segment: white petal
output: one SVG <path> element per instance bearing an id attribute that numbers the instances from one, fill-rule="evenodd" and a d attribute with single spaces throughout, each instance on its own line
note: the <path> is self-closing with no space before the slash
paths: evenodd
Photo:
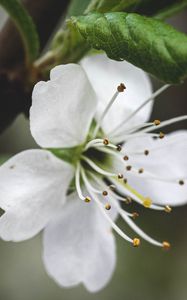
<path id="1" fill-rule="evenodd" d="M 83 283 L 89 291 L 96 292 L 105 286 L 109 281 L 114 270 L 116 257 L 115 256 L 115 245 L 114 238 L 108 224 L 94 203 L 86 203 L 78 199 L 75 194 L 69 197 L 64 209 L 59 217 L 52 222 L 44 231 L 44 262 L 47 270 L 50 276 L 55 279 L 58 284 L 65 287 L 68 287 Z"/>
<path id="2" fill-rule="evenodd" d="M 179 131 L 168 135 L 162 140 L 159 139 L 155 140 L 148 136 L 144 138 L 139 138 L 133 139 L 125 144 L 125 149 L 129 158 L 128 164 L 137 169 L 142 168 L 144 169 L 144 174 L 134 175 L 132 171 L 126 172 L 125 176 L 127 177 L 130 185 L 146 197 L 149 197 L 156 203 L 164 205 L 170 205 L 174 206 L 183 204 L 187 202 L 187 178 L 187 131 Z M 131 153 L 139 151 L 143 153 L 145 149 L 151 150 L 148 156 Z M 163 180 L 150 179 L 146 179 L 146 172 L 151 173 L 153 177 L 163 178 Z M 179 180 L 184 180 L 185 184 L 183 185 L 179 185 Z M 136 174 L 138 174 L 137 170 Z"/>
<path id="3" fill-rule="evenodd" d="M 140 69 L 125 61 L 123 62 L 119 62 L 111 60 L 104 55 L 97 55 L 84 58 L 81 62 L 81 64 L 84 68 L 97 94 L 99 101 L 97 118 L 101 114 L 116 90 L 118 85 L 121 83 L 125 84 L 126 88 L 125 92 L 120 94 L 104 119 L 102 127 L 106 133 L 110 131 L 125 119 L 152 94 L 152 90 L 150 81 L 148 76 Z M 150 116 L 152 108 L 152 104 L 150 102 L 145 108 L 140 111 L 128 124 L 130 126 L 144 122 L 148 120 Z"/>
<path id="4" fill-rule="evenodd" d="M 4 209 L 5 212 L 0 219 L 0 237 L 6 240 L 18 241 L 27 239 L 38 233 L 58 211 L 60 207 L 64 204 L 66 191 L 73 175 L 73 170 L 71 166 L 65 162 L 61 161 L 49 152 L 42 150 L 27 150 L 15 156 L 2 165 L 0 169 L 0 207 Z"/>
<path id="5" fill-rule="evenodd" d="M 32 105 L 30 113 L 31 132 L 37 143 L 42 147 L 72 147 L 82 143 L 85 139 L 87 134 L 96 109 L 96 96 L 84 71 L 79 65 L 73 64 L 69 64 L 65 65 L 60 65 L 51 70 L 51 79 L 46 82 L 40 82 L 35 85 L 32 97 Z"/>

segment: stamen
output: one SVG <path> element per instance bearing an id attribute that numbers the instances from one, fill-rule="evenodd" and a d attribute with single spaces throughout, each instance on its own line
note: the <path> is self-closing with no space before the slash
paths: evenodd
<path id="1" fill-rule="evenodd" d="M 105 190 L 106 191 L 103 191 L 102 195 L 105 196 L 109 195 L 107 194 L 109 193 Z"/>
<path id="2" fill-rule="evenodd" d="M 100 174 L 105 176 L 112 177 L 116 177 L 118 176 L 114 173 L 111 173 L 104 170 L 98 166 L 92 161 L 88 158 L 84 156 L 81 156 L 81 160 L 82 159 L 93 169 Z"/>
<path id="3" fill-rule="evenodd" d="M 169 250 L 171 246 L 169 242 L 165 241 L 163 241 L 162 245 L 164 250 Z"/>
<path id="4" fill-rule="evenodd" d="M 162 139 L 165 137 L 165 134 L 162 132 L 159 133 L 159 138 Z"/>
<path id="5" fill-rule="evenodd" d="M 133 241 L 133 246 L 135 247 L 139 247 L 140 243 L 140 239 L 138 238 L 134 238 Z"/>
<path id="6" fill-rule="evenodd" d="M 167 84 L 163 86 L 155 92 L 146 100 L 131 114 L 123 121 L 118 125 L 110 132 L 109 131 L 109 135 L 110 135 L 114 134 L 117 130 L 121 129 L 121 127 L 125 124 L 132 118 L 146 105 L 151 101 L 152 101 L 158 96 L 171 85 Z"/>
<path id="7" fill-rule="evenodd" d="M 179 185 L 184 185 L 184 181 L 183 180 L 179 180 Z"/>
<path id="8" fill-rule="evenodd" d="M 109 141 L 106 137 L 103 141 L 104 146 L 105 145 L 108 145 L 109 143 Z"/>
<path id="9" fill-rule="evenodd" d="M 131 167 L 133 166 L 129 165 L 127 167 L 126 165 L 126 170 L 129 171 L 133 168 Z"/>
<path id="10" fill-rule="evenodd" d="M 129 158 L 126 154 L 123 158 L 125 161 L 129 160 Z"/>
<path id="11" fill-rule="evenodd" d="M 153 121 L 155 122 L 153 122 L 155 126 L 156 126 L 160 125 L 161 121 L 157 119 L 155 120 Z"/>
<path id="12" fill-rule="evenodd" d="M 138 170 L 139 174 L 141 174 L 145 171 L 143 170 L 145 169 L 141 168 Z"/>
<path id="13" fill-rule="evenodd" d="M 117 88 L 117 90 L 109 102 L 102 114 L 99 120 L 98 121 L 93 134 L 93 138 L 95 138 L 98 132 L 99 128 L 100 128 L 103 121 L 103 120 L 107 114 L 110 109 L 117 98 L 119 94 L 119 93 L 124 92 L 125 88 L 125 85 L 124 84 L 120 84 Z"/>
<path id="14" fill-rule="evenodd" d="M 166 205 L 165 208 L 165 212 L 169 213 L 173 210 L 172 209 L 170 206 Z"/>
<path id="15" fill-rule="evenodd" d="M 75 174 L 75 184 L 77 192 L 78 195 L 80 199 L 86 202 L 90 202 L 91 201 L 90 197 L 87 196 L 85 197 L 82 192 L 80 184 L 80 173 L 81 167 L 80 169 L 80 164 L 78 163 Z"/>
<path id="16" fill-rule="evenodd" d="M 149 155 L 149 150 L 145 150 L 144 153 L 146 156 Z"/>
<path id="17" fill-rule="evenodd" d="M 133 212 L 132 214 L 132 218 L 135 220 L 138 216 L 139 218 L 139 214 L 137 212 Z"/>
<path id="18" fill-rule="evenodd" d="M 106 202 L 105 207 L 106 210 L 110 210 L 111 208 L 111 206 L 108 202 L 107 204 Z"/>

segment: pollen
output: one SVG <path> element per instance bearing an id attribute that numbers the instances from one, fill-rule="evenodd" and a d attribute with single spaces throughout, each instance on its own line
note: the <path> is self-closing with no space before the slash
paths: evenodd
<path id="1" fill-rule="evenodd" d="M 157 119 L 153 121 L 154 125 L 156 125 L 156 126 L 160 125 L 161 121 Z"/>
<path id="2" fill-rule="evenodd" d="M 91 201 L 91 198 L 87 196 L 84 200 L 87 204 L 88 203 Z"/>
<path id="3" fill-rule="evenodd" d="M 166 207 L 165 205 L 165 212 L 169 213 L 173 210 L 172 209 L 171 207 L 167 205 Z"/>
<path id="4" fill-rule="evenodd" d="M 145 150 L 144 153 L 146 156 L 149 155 L 149 150 Z"/>
<path id="5" fill-rule="evenodd" d="M 143 201 L 143 203 L 144 207 L 149 208 L 150 208 L 150 207 L 152 204 L 152 200 L 149 198 L 145 198 Z"/>
<path id="6" fill-rule="evenodd" d="M 117 88 L 117 90 L 119 93 L 124 92 L 125 88 L 126 90 L 126 85 L 125 87 L 124 83 L 120 83 L 120 84 Z"/>
<path id="7" fill-rule="evenodd" d="M 133 246 L 136 247 L 140 246 L 140 239 L 138 238 L 134 238 L 133 241 Z"/>
<path id="8" fill-rule="evenodd" d="M 106 202 L 105 207 L 106 210 L 110 210 L 111 208 L 111 206 L 108 202 L 107 204 Z"/>
<path id="9" fill-rule="evenodd" d="M 123 158 L 125 161 L 129 160 L 129 158 L 126 154 Z"/>
<path id="10" fill-rule="evenodd" d="M 159 138 L 162 139 L 165 137 L 165 134 L 162 132 L 159 133 Z"/>
<path id="11" fill-rule="evenodd" d="M 132 218 L 135 219 L 138 217 L 139 217 L 139 213 L 135 212 L 132 213 Z"/>
<path id="12" fill-rule="evenodd" d="M 109 143 L 109 141 L 106 137 L 103 141 L 104 146 L 105 145 L 108 145 Z"/>
<path id="13" fill-rule="evenodd" d="M 108 194 L 108 192 L 107 191 L 103 191 L 102 194 L 103 196 L 107 196 Z"/>
<path id="14" fill-rule="evenodd" d="M 163 241 L 162 246 L 163 244 L 163 249 L 165 250 L 169 250 L 171 247 L 170 243 L 166 241 Z"/>

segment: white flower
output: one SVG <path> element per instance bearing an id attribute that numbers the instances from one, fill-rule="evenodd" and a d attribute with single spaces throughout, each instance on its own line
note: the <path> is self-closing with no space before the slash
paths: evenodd
<path id="1" fill-rule="evenodd" d="M 62 286 L 71 286 L 82 283 L 92 292 L 97 291 L 105 286 L 112 274 L 115 266 L 115 241 L 110 229 L 111 227 L 121 236 L 135 246 L 139 245 L 140 240 L 136 238 L 130 238 L 116 225 L 115 221 L 118 214 L 132 227 L 137 234 L 154 245 L 167 248 L 170 244 L 157 242 L 143 232 L 132 220 L 138 214 L 126 212 L 120 204 L 121 200 L 127 202 L 132 199 L 140 204 L 154 209 L 170 211 L 169 205 L 178 205 L 186 202 L 187 198 L 186 178 L 187 172 L 187 131 L 180 131 L 169 135 L 162 139 L 163 133 L 150 133 L 170 123 L 186 119 L 186 116 L 181 117 L 161 123 L 158 120 L 147 124 L 151 111 L 153 98 L 163 91 L 167 85 L 152 95 L 151 86 L 148 78 L 144 72 L 125 62 L 114 62 L 101 55 L 85 58 L 82 62 L 82 66 L 71 64 L 55 67 L 51 72 L 49 81 L 36 84 L 33 93 L 33 101 L 30 113 L 31 134 L 43 150 L 31 150 L 25 151 L 13 157 L 0 168 L 0 205 L 5 212 L 0 219 L 0 235 L 4 240 L 21 241 L 32 237 L 44 228 L 44 263 L 49 274 Z M 125 82 L 126 88 L 119 82 Z M 114 96 L 109 100 L 114 92 Z"/>

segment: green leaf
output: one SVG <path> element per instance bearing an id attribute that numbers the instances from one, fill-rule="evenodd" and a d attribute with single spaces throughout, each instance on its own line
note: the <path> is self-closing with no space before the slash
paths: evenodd
<path id="1" fill-rule="evenodd" d="M 4 6 L 3 7 L 8 13 L 11 18 L 15 23 L 22 37 L 26 53 L 26 57 L 27 63 L 34 61 L 34 59 L 38 56 L 39 48 L 39 40 L 37 32 L 35 28 L 35 26 L 31 18 L 28 14 L 24 7 L 22 5 L 18 0 L 0 0 L 0 5 Z"/>
<path id="2" fill-rule="evenodd" d="M 99 13 L 94 13 L 84 16 L 76 17 L 72 19 L 75 25 L 92 48 L 105 50 L 109 58 L 119 61 L 126 60 L 150 73 L 160 79 L 168 83 L 180 83 L 187 75 L 187 36 L 184 34 L 179 32 L 169 25 L 159 20 L 141 16 L 137 14 L 129 13 L 120 13 L 116 12 L 103 14 Z"/>
<path id="3" fill-rule="evenodd" d="M 86 11 L 87 13 L 93 11 L 101 12 L 102 13 L 112 11 L 121 11 L 128 10 L 128 11 L 135 7 L 135 6 L 141 2 L 141 0 L 92 0 Z"/>

